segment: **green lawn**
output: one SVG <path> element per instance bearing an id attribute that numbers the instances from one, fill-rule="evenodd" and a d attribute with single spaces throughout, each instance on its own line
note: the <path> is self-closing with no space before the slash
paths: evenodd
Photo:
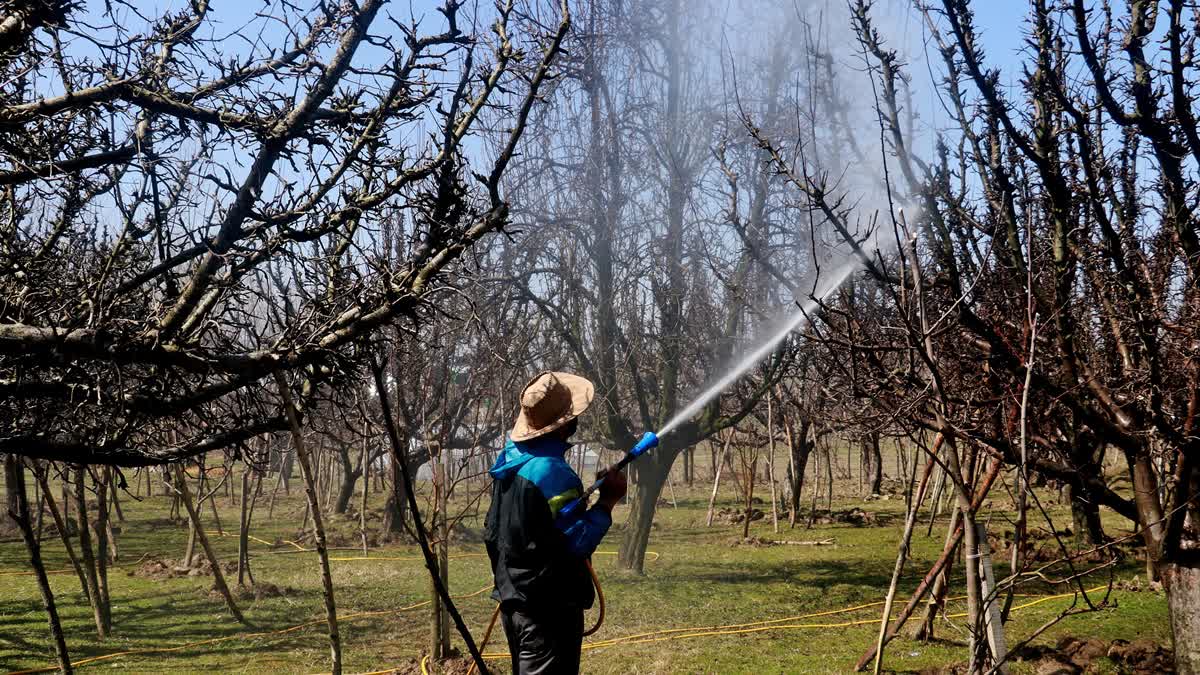
<path id="1" fill-rule="evenodd" d="M 887 525 L 860 527 L 840 524 L 772 533 L 769 518 L 753 523 L 752 537 L 799 540 L 835 539 L 833 546 L 750 546 L 734 544 L 741 526 L 704 526 L 707 487 L 677 488 L 678 507 L 661 506 L 645 577 L 616 570 L 612 554 L 595 559 L 608 602 L 607 620 L 592 642 L 661 630 L 749 623 L 823 612 L 881 600 L 887 588 L 901 532 L 903 501 L 861 503 L 849 495 L 835 501 L 835 509 L 854 505 L 895 516 Z M 257 672 L 316 673 L 328 669 L 329 648 L 324 632 L 319 570 L 315 555 L 252 543 L 254 578 L 283 588 L 284 595 L 257 599 L 247 594 L 239 601 L 253 629 L 234 623 L 220 599 L 209 595 L 211 577 L 149 579 L 129 574 L 142 555 L 181 558 L 187 529 L 166 519 L 170 498 L 156 496 L 137 503 L 127 497 L 119 536 L 122 567 L 110 572 L 114 636 L 100 643 L 73 573 L 51 575 L 73 661 L 130 649 L 171 647 L 216 638 L 233 638 L 164 653 L 123 656 L 80 668 L 81 672 Z M 812 626 L 878 619 L 879 607 L 784 622 L 785 628 L 741 634 L 690 636 L 691 630 L 669 634 L 674 639 L 610 645 L 584 652 L 585 673 L 711 672 L 715 673 L 846 672 L 875 636 L 878 625 Z M 421 562 L 410 560 L 336 560 L 333 565 L 347 673 L 393 668 L 414 673 L 428 642 L 428 608 L 401 609 L 428 599 L 429 582 Z M 54 660 L 41 600 L 33 576 L 0 575 L 0 672 L 50 666 Z M 1156 592 L 1116 591 L 1110 608 L 1065 619 L 1037 641 L 1052 644 L 1062 635 L 1170 641 L 1165 598 Z M 907 672 L 965 660 L 963 629 L 952 620 L 939 622 L 937 641 L 925 644 L 902 638 L 888 647 L 887 668 Z M 466 533 L 453 548 L 451 564 L 451 591 L 462 596 L 482 589 L 491 581 L 487 561 L 477 540 L 478 516 L 465 517 Z M 294 536 L 304 509 L 300 492 L 294 489 L 268 522 L 265 503 L 259 504 L 253 534 L 267 541 Z M 911 591 L 941 548 L 946 524 L 940 522 L 928 538 L 922 525 L 914 539 L 914 561 L 905 570 L 900 595 Z M 1006 628 L 1012 645 L 1070 604 L 1069 598 L 1044 602 L 1014 614 Z M 457 603 L 478 639 L 495 606 L 484 593 Z M 0 574 L 29 569 L 23 544 L 12 540 L 0 543 Z M 60 542 L 51 535 L 44 546 L 48 569 L 67 568 Z M 330 517 L 335 540 L 356 540 L 356 522 L 344 517 Z M 396 546 L 371 551 L 373 557 L 413 558 L 419 554 L 415 546 Z M 213 537 L 219 555 L 228 561 L 237 558 L 234 537 Z M 222 496 L 218 502 L 226 529 L 236 524 L 237 510 Z M 1129 579 L 1142 570 L 1132 558 L 1116 569 L 1117 580 Z M 993 532 L 1007 528 L 1007 512 L 987 511 Z M 279 630 L 308 621 L 319 623 L 285 634 L 249 637 L 250 633 Z M 505 651 L 499 628 L 487 652 Z M 1046 586 L 1027 586 L 1025 593 L 1063 593 Z M 1121 534 L 1126 524 L 1106 519 L 1110 534 Z M 1065 526 L 1070 516 L 1053 506 L 1055 518 Z M 506 659 L 492 661 L 497 672 L 508 672 Z M 602 550 L 614 551 L 616 527 Z M 334 557 L 358 557 L 353 551 L 335 551 Z M 1089 582 L 1092 587 L 1106 582 L 1106 573 Z M 1017 664 L 1016 672 L 1030 672 L 1029 665 Z M 378 527 L 378 510 L 370 514 Z"/>

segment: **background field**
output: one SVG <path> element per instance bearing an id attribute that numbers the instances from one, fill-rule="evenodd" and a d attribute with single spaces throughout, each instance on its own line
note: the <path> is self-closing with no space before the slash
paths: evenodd
<path id="1" fill-rule="evenodd" d="M 251 534 L 274 545 L 251 542 L 252 570 L 261 589 L 274 584 L 283 594 L 240 592 L 240 604 L 254 628 L 239 627 L 210 587 L 212 577 L 153 578 L 140 575 L 153 560 L 182 558 L 187 528 L 168 520 L 170 497 L 124 498 L 125 522 L 119 524 L 120 567 L 110 572 L 115 636 L 98 643 L 89 610 L 73 573 L 51 575 L 73 660 L 130 649 L 171 647 L 214 638 L 232 638 L 164 653 L 128 655 L 86 666 L 81 671 L 317 673 L 328 666 L 317 558 L 280 541 L 294 537 L 303 513 L 302 496 L 294 484 L 291 497 L 281 496 L 270 521 L 262 498 Z M 829 611 L 881 600 L 887 588 L 902 527 L 903 499 L 862 502 L 856 480 L 837 483 L 834 510 L 860 507 L 878 516 L 874 525 L 826 524 L 773 533 L 769 517 L 752 523 L 751 536 L 767 540 L 835 540 L 827 546 L 739 544 L 741 525 L 703 525 L 710 486 L 698 480 L 693 489 L 675 484 L 676 507 L 667 498 L 660 506 L 644 577 L 622 572 L 614 568 L 615 531 L 595 560 L 609 606 L 604 626 L 589 642 L 667 629 L 750 623 Z M 675 639 L 602 647 L 585 651 L 583 670 L 588 673 L 751 672 L 847 672 L 876 635 L 879 607 L 784 622 L 785 628 L 742 634 L 688 637 L 689 631 L 670 634 Z M 335 550 L 333 565 L 347 673 L 394 669 L 419 673 L 419 659 L 428 649 L 428 608 L 412 606 L 429 598 L 429 583 L 415 545 L 388 545 L 362 558 L 361 550 Z M 22 543 L 6 539 L 0 551 L 0 672 L 52 665 L 53 655 L 39 594 Z M 1147 637 L 1170 644 L 1165 597 L 1154 591 L 1115 590 L 1108 609 L 1067 618 L 1036 641 L 1051 645 L 1065 634 L 1106 639 Z M 479 485 L 462 487 L 455 509 L 466 512 L 452 547 L 451 584 L 455 595 L 469 595 L 489 586 L 490 574 L 478 533 L 487 499 L 468 507 L 468 496 Z M 887 652 L 889 670 L 916 672 L 965 660 L 964 632 L 954 621 L 941 620 L 936 641 L 926 644 L 905 638 L 892 643 Z M 922 517 L 899 595 L 906 597 L 941 549 L 946 522 L 941 518 L 927 538 Z M 1012 645 L 1072 603 L 1065 597 L 1017 611 L 1006 628 Z M 457 602 L 478 639 L 495 605 L 483 592 Z M 998 485 L 991 504 L 982 510 L 993 533 L 1011 529 L 1006 492 Z M 358 544 L 357 515 L 331 517 L 331 540 L 347 547 Z M 47 529 L 45 552 L 48 570 L 69 567 L 56 536 Z M 1142 573 L 1142 564 L 1131 556 L 1114 569 L 1116 580 L 1125 582 Z M 1069 513 L 1049 490 L 1041 494 L 1061 528 L 1070 524 Z M 223 560 L 236 561 L 236 538 L 213 536 L 213 543 Z M 223 495 L 217 499 L 226 533 L 236 526 L 237 509 Z M 1126 524 L 1105 514 L 1109 536 L 1127 535 Z M 1061 593 L 1068 589 L 1040 584 L 1023 587 L 1025 593 Z M 246 634 L 283 629 L 309 621 L 314 624 L 288 633 L 250 637 Z M 378 527 L 382 496 L 372 494 L 371 524 Z M 718 506 L 733 506 L 733 487 L 723 489 Z M 487 652 L 504 651 L 502 634 L 496 633 Z M 1105 571 L 1089 581 L 1089 588 L 1108 582 Z M 496 672 L 508 672 L 506 659 L 491 661 Z M 875 624 L 812 627 L 874 619 Z M 1033 672 L 1032 665 L 1018 661 L 1015 672 Z M 1045 528 L 1040 515 L 1033 526 Z"/>

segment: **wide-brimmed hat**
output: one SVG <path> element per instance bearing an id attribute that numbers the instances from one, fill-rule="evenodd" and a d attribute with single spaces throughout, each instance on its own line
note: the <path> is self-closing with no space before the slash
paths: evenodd
<path id="1" fill-rule="evenodd" d="M 532 439 L 560 428 L 583 413 L 592 401 L 594 390 L 592 382 L 580 376 L 563 372 L 545 371 L 534 377 L 522 390 L 520 401 L 521 408 L 510 435 L 512 441 L 523 441 Z"/>

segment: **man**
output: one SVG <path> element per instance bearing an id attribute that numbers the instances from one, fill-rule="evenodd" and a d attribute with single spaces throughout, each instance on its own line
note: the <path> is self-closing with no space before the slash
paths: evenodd
<path id="1" fill-rule="evenodd" d="M 579 672 L 584 610 L 593 606 L 594 590 L 586 564 L 610 527 L 612 509 L 627 492 L 624 473 L 610 474 L 602 485 L 597 503 L 586 511 L 577 510 L 573 517 L 558 518 L 561 509 L 584 493 L 581 481 L 564 458 L 579 415 L 589 406 L 595 389 L 589 380 L 567 373 L 546 371 L 533 378 L 521 392 L 520 411 L 506 445 L 489 472 L 494 480 L 491 505 L 487 514 L 485 538 L 495 580 L 493 598 L 500 602 L 502 621 L 511 654 L 513 672 L 523 675 L 573 674 Z"/>

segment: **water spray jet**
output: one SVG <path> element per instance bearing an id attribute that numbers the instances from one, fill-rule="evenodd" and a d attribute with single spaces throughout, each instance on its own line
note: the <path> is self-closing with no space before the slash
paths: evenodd
<path id="1" fill-rule="evenodd" d="M 622 459 L 604 471 L 582 496 L 566 505 L 559 513 L 560 520 L 568 518 L 587 505 L 589 497 L 601 486 L 607 475 L 620 470 L 659 444 L 659 438 L 668 434 L 695 414 L 748 371 L 752 367 L 767 357 L 789 335 L 804 324 L 826 298 L 845 283 L 850 276 L 864 265 L 864 261 L 880 250 L 873 247 L 869 249 L 855 249 L 858 255 L 847 260 L 835 269 L 825 284 L 814 289 L 813 293 L 760 344 L 738 361 L 724 374 L 675 415 L 657 432 L 647 431 Z M 905 208 L 899 206 L 897 213 L 901 222 L 905 219 Z M 919 207 L 909 206 L 908 209 L 920 213 Z"/>

